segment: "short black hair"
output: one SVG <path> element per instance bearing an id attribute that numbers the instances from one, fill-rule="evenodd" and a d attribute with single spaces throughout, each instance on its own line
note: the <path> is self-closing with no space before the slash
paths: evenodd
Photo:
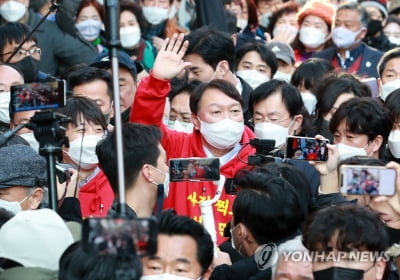
<path id="1" fill-rule="evenodd" d="M 298 89 L 282 80 L 273 79 L 269 81 L 262 84 L 253 91 L 250 96 L 249 103 L 249 110 L 251 114 L 254 114 L 254 106 L 258 103 L 277 93 L 281 93 L 283 102 L 285 106 L 291 117 L 302 113 L 302 109 L 304 105 L 301 95 Z"/>
<path id="2" fill-rule="evenodd" d="M 258 53 L 263 61 L 264 61 L 271 70 L 271 74 L 270 78 L 272 78 L 276 72 L 278 68 L 278 61 L 275 55 L 272 51 L 268 49 L 264 43 L 255 41 L 257 42 L 253 42 L 247 43 L 236 50 L 235 57 L 235 71 L 237 71 L 239 63 L 248 52 L 254 51 Z"/>
<path id="3" fill-rule="evenodd" d="M 241 96 L 235 86 L 231 83 L 221 79 L 215 79 L 207 83 L 202 83 L 195 88 L 192 93 L 190 97 L 190 108 L 192 113 L 197 114 L 199 109 L 199 105 L 200 101 L 206 90 L 211 89 L 215 89 L 219 90 L 225 94 L 229 97 L 239 102 L 243 109 L 243 100 Z"/>
<path id="4" fill-rule="evenodd" d="M 389 247 L 389 239 L 384 225 L 379 216 L 379 214 L 365 207 L 354 204 L 339 204 L 334 206 L 328 206 L 313 213 L 306 221 L 302 230 L 303 236 L 303 243 L 305 247 L 312 251 L 320 251 L 329 252 L 333 250 L 344 251 L 351 251 L 355 249 L 362 251 L 366 251 L 383 252 Z"/>
<path id="5" fill-rule="evenodd" d="M 171 90 L 168 96 L 170 102 L 172 102 L 175 97 L 183 92 L 187 92 L 190 96 L 194 90 L 197 86 L 201 84 L 201 81 L 197 80 L 188 81 L 187 79 L 180 79 L 174 78 L 171 82 Z"/>
<path id="6" fill-rule="evenodd" d="M 135 254 L 124 258 L 123 261 L 117 255 L 105 254 L 103 255 L 99 254 L 89 253 L 82 249 L 82 242 L 76 242 L 68 247 L 60 258 L 60 268 L 58 274 L 60 280 L 90 280 L 94 279 L 99 280 L 115 280 L 124 279 L 139 280 L 142 275 L 142 265 L 139 257 Z M 125 277 L 127 273 L 130 278 L 119 278 L 117 274 L 122 271 L 123 271 Z"/>
<path id="7" fill-rule="evenodd" d="M 125 186 L 131 187 L 136 180 L 140 171 L 144 164 L 150 164 L 157 167 L 157 160 L 160 154 L 159 146 L 161 139 L 161 132 L 157 127 L 153 126 L 144 125 L 136 123 L 127 123 L 122 126 L 124 169 Z M 117 161 L 116 144 L 116 131 L 113 131 L 102 141 L 97 145 L 96 150 L 100 166 L 108 179 L 115 194 L 119 194 L 118 187 Z"/>
<path id="8" fill-rule="evenodd" d="M 252 91 L 249 100 L 249 112 L 253 117 L 254 111 L 254 106 L 258 103 L 266 99 L 274 94 L 281 93 L 282 101 L 284 104 L 291 117 L 298 115 L 303 115 L 303 121 L 300 134 L 296 133 L 296 135 L 307 136 L 309 132 L 311 124 L 311 120 L 308 112 L 305 107 L 302 99 L 301 94 L 297 88 L 293 86 L 282 80 L 272 79 L 262 84 Z"/>
<path id="9" fill-rule="evenodd" d="M 268 175 L 282 177 L 294 186 L 296 186 L 295 190 L 298 194 L 300 205 L 306 217 L 308 214 L 310 205 L 311 205 L 312 196 L 310 184 L 309 180 L 305 176 L 299 169 L 290 164 L 284 164 L 268 163 L 264 165 L 256 168 L 257 172 L 264 172 Z M 298 150 L 302 151 L 301 147 L 294 150 L 296 151 Z M 239 177 L 241 173 L 237 173 Z"/>
<path id="10" fill-rule="evenodd" d="M 313 87 L 317 84 L 317 81 L 323 77 L 326 73 L 335 69 L 328 60 L 320 58 L 309 58 L 300 64 L 296 69 L 293 74 L 291 78 L 291 84 L 297 88 L 301 88 L 312 91 Z"/>
<path id="11" fill-rule="evenodd" d="M 383 71 L 384 71 L 389 60 L 396 58 L 400 58 L 400 47 L 396 47 L 384 53 L 380 60 L 379 61 L 377 68 L 378 72 L 380 77 L 382 77 Z"/>
<path id="12" fill-rule="evenodd" d="M 243 223 L 250 231 L 258 244 L 265 244 L 271 242 L 276 242 L 293 235 L 299 230 L 301 225 L 305 218 L 305 214 L 298 194 L 295 189 L 295 187 L 282 177 L 270 174 L 261 168 L 254 171 L 244 170 L 237 176 L 235 176 L 234 182 L 240 189 L 236 197 L 232 208 L 233 212 L 234 224 Z"/>
<path id="13" fill-rule="evenodd" d="M 87 66 L 83 66 L 68 72 L 68 76 L 66 77 L 67 81 L 68 87 L 71 91 L 75 87 L 80 85 L 99 80 L 103 80 L 107 85 L 107 92 L 109 96 L 111 101 L 113 101 L 113 92 L 112 75 L 108 71 L 95 67 Z"/>
<path id="14" fill-rule="evenodd" d="M 182 236 L 187 235 L 194 239 L 197 245 L 197 260 L 200 265 L 202 270 L 201 274 L 203 275 L 208 269 L 212 263 L 213 259 L 213 243 L 211 237 L 204 227 L 204 226 L 190 218 L 185 216 L 179 216 L 172 210 L 167 210 L 158 214 L 159 224 L 159 234 L 164 234 L 169 236 L 178 235 Z"/>
<path id="15" fill-rule="evenodd" d="M 22 42 L 27 36 L 30 32 L 31 31 L 29 26 L 25 24 L 17 22 L 13 23 L 14 22 L 8 22 L 0 25 L 0 46 L 1 62 L 3 55 L 5 46 L 8 44 L 14 44 L 14 43 L 18 44 Z M 28 41 L 33 41 L 37 44 L 37 40 L 35 36 L 32 36 L 30 40 Z"/>
<path id="16" fill-rule="evenodd" d="M 316 111 L 316 117 L 321 120 L 325 115 L 329 113 L 336 101 L 338 97 L 344 93 L 351 93 L 358 97 L 371 97 L 371 93 L 369 87 L 365 84 L 360 81 L 358 77 L 352 74 L 340 72 L 342 73 L 331 72 L 323 77 L 315 87 L 314 87 L 313 91 L 317 98 Z"/>
<path id="17" fill-rule="evenodd" d="M 228 61 L 230 70 L 234 73 L 234 57 L 235 49 L 233 41 L 229 34 L 229 33 L 218 30 L 209 26 L 204 26 L 190 32 L 186 37 L 185 35 L 185 40 L 189 40 L 189 45 L 186 51 L 185 56 L 192 54 L 197 54 L 208 64 L 215 70 L 220 61 L 224 60 Z"/>
<path id="18" fill-rule="evenodd" d="M 84 96 L 71 96 L 67 98 L 65 107 L 58 109 L 57 112 L 71 118 L 72 123 L 76 128 L 80 124 L 83 119 L 94 124 L 99 125 L 106 131 L 107 129 L 107 125 L 104 116 L 96 102 Z"/>
<path id="19" fill-rule="evenodd" d="M 330 122 L 330 129 L 333 134 L 337 130 L 342 121 L 346 121 L 346 127 L 351 133 L 367 135 L 368 141 L 372 141 L 379 135 L 383 137 L 383 142 L 380 148 L 380 157 L 384 157 L 384 151 L 386 148 L 386 143 L 392 127 L 392 124 L 388 110 L 380 103 L 375 99 L 368 97 L 360 98 L 356 97 L 345 101 L 347 102 L 342 103 L 334 114 Z"/>

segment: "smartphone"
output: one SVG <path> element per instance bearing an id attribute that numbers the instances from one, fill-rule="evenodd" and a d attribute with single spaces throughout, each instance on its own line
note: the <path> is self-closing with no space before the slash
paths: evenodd
<path id="1" fill-rule="evenodd" d="M 396 188 L 396 172 L 394 169 L 390 169 L 383 166 L 350 165 L 342 165 L 340 169 L 340 181 L 341 185 L 340 189 L 343 194 L 354 195 L 373 195 L 391 196 L 395 194 Z"/>
<path id="2" fill-rule="evenodd" d="M 58 80 L 56 81 L 40 83 L 33 83 L 11 86 L 11 97 L 10 101 L 11 109 L 14 112 L 47 109 L 53 109 L 63 107 L 65 106 L 66 98 L 66 85 L 65 80 Z"/>
<path id="3" fill-rule="evenodd" d="M 170 159 L 169 163 L 170 179 L 171 182 L 192 181 L 218 181 L 220 178 L 220 171 L 219 169 L 220 165 L 219 158 L 177 158 L 173 159 Z"/>
<path id="4" fill-rule="evenodd" d="M 315 138 L 301 137 L 289 136 L 287 138 L 286 147 L 285 158 L 298 160 L 317 161 L 326 161 L 328 157 L 328 149 L 326 145 L 330 143 L 328 139 L 320 140 Z"/>
<path id="5" fill-rule="evenodd" d="M 108 218 L 88 218 L 83 221 L 82 230 L 82 241 L 83 247 L 86 252 L 101 254 L 119 255 L 119 256 L 136 254 L 140 256 L 149 255 L 154 255 L 157 250 L 157 236 L 158 232 L 157 221 L 154 217 L 146 218 L 128 219 L 130 218 Z"/>

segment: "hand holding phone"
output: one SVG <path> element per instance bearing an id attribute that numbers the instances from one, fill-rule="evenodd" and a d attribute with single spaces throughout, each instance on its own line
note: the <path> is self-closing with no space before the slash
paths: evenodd
<path id="1" fill-rule="evenodd" d="M 382 166 L 353 165 L 342 165 L 340 169 L 340 182 L 341 186 L 340 189 L 343 194 L 352 195 L 367 195 L 376 196 L 380 195 L 385 196 L 393 196 L 396 191 L 396 170 Z"/>

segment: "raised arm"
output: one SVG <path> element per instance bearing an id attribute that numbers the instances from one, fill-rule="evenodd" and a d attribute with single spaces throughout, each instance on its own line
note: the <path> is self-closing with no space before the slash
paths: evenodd
<path id="1" fill-rule="evenodd" d="M 175 34 L 170 38 L 165 39 L 160 51 L 158 53 L 153 68 L 150 72 L 150 75 L 142 80 L 138 87 L 132 108 L 130 118 L 130 122 L 137 122 L 145 124 L 150 124 L 161 125 L 163 113 L 167 96 L 170 90 L 169 80 L 175 77 L 186 67 L 192 65 L 188 62 L 184 62 L 183 57 L 188 46 L 188 42 L 184 40 L 184 34 L 179 35 Z"/>

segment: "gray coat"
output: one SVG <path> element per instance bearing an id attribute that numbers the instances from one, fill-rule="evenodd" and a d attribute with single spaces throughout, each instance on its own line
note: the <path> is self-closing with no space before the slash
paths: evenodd
<path id="1" fill-rule="evenodd" d="M 96 48 L 86 41 L 78 37 L 74 37 L 64 32 L 58 27 L 56 23 L 48 21 L 44 21 L 39 27 L 35 33 L 35 36 L 42 51 L 40 67 L 40 71 L 48 74 L 55 75 L 62 72 L 66 69 L 77 64 L 82 63 L 90 64 L 98 54 Z M 29 10 L 29 18 L 27 24 L 33 29 L 40 20 L 39 16 L 35 14 L 32 10 Z"/>

